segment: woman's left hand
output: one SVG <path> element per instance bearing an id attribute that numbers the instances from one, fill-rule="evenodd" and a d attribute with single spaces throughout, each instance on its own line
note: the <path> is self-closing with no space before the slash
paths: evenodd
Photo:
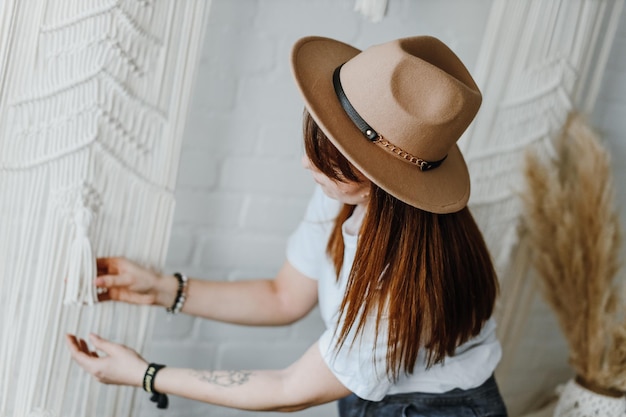
<path id="1" fill-rule="evenodd" d="M 125 346 L 108 341 L 94 334 L 90 334 L 90 340 L 96 350 L 94 350 L 90 350 L 86 341 L 70 334 L 66 334 L 66 341 L 72 357 L 83 369 L 92 375 L 99 381 L 106 384 L 137 386 L 142 386 L 144 374 L 149 364 L 135 351 Z M 99 356 L 96 351 L 100 351 L 105 352 L 106 356 Z"/>

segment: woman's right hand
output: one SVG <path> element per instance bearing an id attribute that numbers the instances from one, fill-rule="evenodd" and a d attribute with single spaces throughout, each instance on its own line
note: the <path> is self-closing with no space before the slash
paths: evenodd
<path id="1" fill-rule="evenodd" d="M 108 300 L 119 301 L 135 304 L 170 306 L 175 297 L 177 283 L 174 277 L 162 276 L 135 263 L 123 257 L 113 257 L 111 258 L 97 258 L 97 264 L 98 272 L 95 285 L 105 291 L 99 291 L 99 300 L 104 301 Z"/>

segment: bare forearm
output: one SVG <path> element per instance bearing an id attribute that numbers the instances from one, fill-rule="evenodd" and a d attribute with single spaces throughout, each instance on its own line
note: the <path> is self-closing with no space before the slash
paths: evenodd
<path id="1" fill-rule="evenodd" d="M 197 280 L 190 280 L 188 288 L 188 296 L 182 310 L 183 313 L 220 321 L 231 323 L 249 325 L 281 325 L 290 323 L 294 319 L 285 312 L 284 305 L 272 281 L 264 279 L 260 280 L 237 282 L 217 282 Z"/>
<path id="2" fill-rule="evenodd" d="M 233 282 L 207 281 L 190 279 L 188 285 L 186 299 L 182 312 L 188 314 L 230 323 L 250 325 L 282 325 L 291 323 L 301 318 L 309 312 L 317 303 L 317 283 L 298 272 L 290 264 L 286 263 L 279 272 L 276 278 Z M 162 276 L 157 285 L 157 303 L 167 307 L 171 306 L 174 300 L 177 288 L 177 280 L 172 276 Z"/>
<path id="3" fill-rule="evenodd" d="M 313 344 L 299 360 L 284 370 L 238 371 L 199 371 L 187 369 L 163 368 L 155 379 L 155 389 L 160 392 L 177 395 L 213 404 L 248 410 L 294 411 L 339 399 L 350 393 L 334 376 L 323 361 L 317 344 Z"/>
<path id="4" fill-rule="evenodd" d="M 91 350 L 86 341 L 69 334 L 66 337 L 67 345 L 74 360 L 102 383 L 135 386 L 166 394 L 171 394 L 209 403 L 242 409 L 259 410 L 279 410 L 286 411 L 298 409 L 315 403 L 310 400 L 317 397 L 311 391 L 303 386 L 311 382 L 313 371 L 306 371 L 307 380 L 294 371 L 294 366 L 280 371 L 206 371 L 168 367 L 162 368 L 149 367 L 146 361 L 130 348 L 109 341 L 91 333 L 89 339 L 96 349 Z M 330 382 L 321 381 L 319 386 L 325 389 L 333 384 L 332 378 Z M 325 394 L 318 394 L 317 398 L 323 398 Z M 319 362 L 312 366 L 321 368 Z M 308 353 L 317 351 L 309 348 Z M 105 352 L 101 356 L 97 351 Z"/>
<path id="5" fill-rule="evenodd" d="M 266 411 L 293 411 L 305 408 L 313 404 L 308 404 L 294 397 L 285 387 L 285 372 L 273 370 L 251 371 L 216 371 L 175 368 L 165 368 L 160 371 L 155 380 L 155 389 L 158 391 L 212 404 L 234 408 L 249 410 Z"/>
<path id="6" fill-rule="evenodd" d="M 350 393 L 330 371 L 320 353 L 317 343 L 310 347 L 301 358 L 283 370 L 239 371 L 219 371 L 197 370 L 168 367 L 158 369 L 148 366 L 147 361 L 130 348 L 107 340 L 93 334 L 89 337 L 95 348 L 91 350 L 86 341 L 68 334 L 66 341 L 73 359 L 84 369 L 103 383 L 147 387 L 156 392 L 175 395 L 213 404 L 235 408 L 253 410 L 293 411 L 339 399 Z M 97 351 L 105 352 L 101 356 Z"/>

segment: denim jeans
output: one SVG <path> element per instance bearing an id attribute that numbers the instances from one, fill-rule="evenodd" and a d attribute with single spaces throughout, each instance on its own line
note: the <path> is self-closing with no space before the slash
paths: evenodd
<path id="1" fill-rule="evenodd" d="M 479 387 L 467 390 L 456 389 L 443 393 L 434 394 L 430 393 L 406 393 L 389 395 L 376 402 L 364 400 L 353 394 L 338 401 L 340 417 L 453 417 L 474 417 L 478 416 L 501 417 L 507 417 L 507 412 L 494 377 L 492 376 Z"/>

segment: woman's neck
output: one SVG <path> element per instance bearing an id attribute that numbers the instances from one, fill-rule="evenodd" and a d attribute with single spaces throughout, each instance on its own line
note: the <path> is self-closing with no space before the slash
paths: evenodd
<path id="1" fill-rule="evenodd" d="M 345 222 L 345 232 L 350 235 L 356 236 L 359 232 L 367 208 L 367 204 L 359 204 L 356 205 L 352 214 Z"/>

